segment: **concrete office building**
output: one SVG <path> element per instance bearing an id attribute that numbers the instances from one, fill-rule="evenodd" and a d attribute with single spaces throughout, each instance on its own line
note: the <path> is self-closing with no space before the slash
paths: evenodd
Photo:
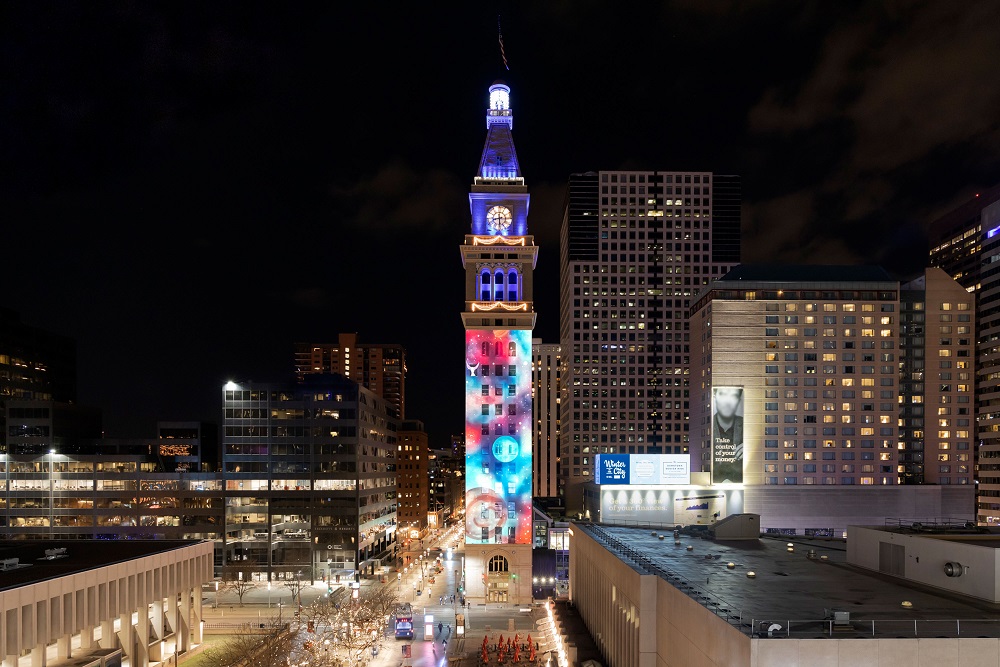
<path id="1" fill-rule="evenodd" d="M 740 261 L 740 177 L 709 172 L 650 171 L 602 171 L 572 175 L 561 229 L 560 248 L 560 338 L 564 363 L 560 448 L 566 510 L 572 514 L 583 509 L 583 484 L 592 480 L 596 454 L 687 454 L 689 443 L 690 342 L 687 315 L 691 300 L 708 282 L 721 276 Z"/>
<path id="2" fill-rule="evenodd" d="M 176 660 L 202 641 L 202 585 L 212 579 L 212 546 L 209 542 L 130 541 L 117 544 L 114 550 L 102 550 L 78 541 L 28 542 L 0 542 L 0 569 L 4 583 L 0 595 L 0 611 L 5 621 L 0 627 L 3 667 L 18 667 L 22 655 L 30 655 L 31 667 L 45 667 L 54 648 L 55 664 L 72 664 L 84 667 L 120 667 L 123 657 L 134 667 Z"/>
<path id="3" fill-rule="evenodd" d="M 295 343 L 296 376 L 300 382 L 305 376 L 313 374 L 339 374 L 354 381 L 387 401 L 393 409 L 395 419 L 405 418 L 405 386 L 406 374 L 405 349 L 399 344 L 372 344 L 359 342 L 357 333 L 340 333 L 336 343 Z"/>
<path id="4" fill-rule="evenodd" d="M 993 306 L 1000 288 L 1000 273 L 992 266 L 1000 256 L 1000 183 L 980 193 L 932 223 L 930 230 L 930 265 L 942 268 L 967 290 L 975 295 L 977 325 L 975 370 L 977 398 L 976 409 L 976 438 L 978 446 L 973 453 L 978 460 L 977 467 L 978 480 L 977 522 L 986 525 L 1000 525 L 1000 465 L 994 461 L 1000 457 L 1000 375 L 1000 312 Z"/>
<path id="5" fill-rule="evenodd" d="M 901 527 L 892 530 L 849 528 L 846 554 L 842 542 L 776 539 L 714 541 L 683 534 L 676 542 L 672 534 L 634 528 L 612 528 L 573 523 L 570 547 L 570 598 L 595 639 L 608 667 L 785 667 L 789 665 L 852 667 L 938 664 L 965 667 L 1000 664 L 1000 641 L 994 609 L 983 598 L 996 595 L 992 571 L 996 564 L 996 535 L 971 535 L 963 526 L 927 533 L 914 533 Z M 974 576 L 985 567 L 984 580 Z"/>
<path id="6" fill-rule="evenodd" d="M 532 381 L 534 428 L 533 441 L 534 445 L 533 460 L 533 497 L 538 498 L 556 499 L 559 495 L 559 452 L 561 357 L 561 347 L 556 344 L 545 344 L 539 339 L 532 339 Z"/>
<path id="7" fill-rule="evenodd" d="M 391 562 L 395 555 L 397 518 L 396 453 L 398 424 L 391 403 L 340 375 L 307 375 L 300 384 L 271 384 L 228 382 L 224 388 L 223 477 L 225 481 L 225 568 L 249 568 L 255 578 L 271 580 L 300 577 L 313 581 L 340 573 L 373 574 L 378 567 Z"/>

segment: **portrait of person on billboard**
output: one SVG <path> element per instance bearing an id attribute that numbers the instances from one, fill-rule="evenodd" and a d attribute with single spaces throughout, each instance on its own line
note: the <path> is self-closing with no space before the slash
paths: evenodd
<path id="1" fill-rule="evenodd" d="M 743 415 L 744 411 L 742 387 L 713 387 L 712 420 L 712 483 L 741 483 L 743 479 Z"/>

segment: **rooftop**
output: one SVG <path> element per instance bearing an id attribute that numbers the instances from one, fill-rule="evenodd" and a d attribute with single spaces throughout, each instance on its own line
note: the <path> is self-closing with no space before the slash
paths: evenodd
<path id="1" fill-rule="evenodd" d="M 737 281 L 742 280 L 764 282 L 890 282 L 894 280 L 882 267 L 872 265 L 793 265 L 771 264 L 741 264 L 736 266 L 719 280 L 724 281 Z"/>
<path id="2" fill-rule="evenodd" d="M 754 633 L 773 622 L 789 627 L 797 634 L 820 637 L 829 636 L 833 611 L 850 612 L 849 636 L 915 636 L 955 636 L 959 622 L 962 635 L 1000 637 L 1000 606 L 849 566 L 844 541 L 779 537 L 742 542 L 724 542 L 682 534 L 677 545 L 671 532 L 660 530 L 655 536 L 647 529 L 576 524 L 637 571 L 660 576 L 745 632 Z M 913 604 L 904 609 L 903 600 Z"/>
<path id="3" fill-rule="evenodd" d="M 18 566 L 0 570 L 0 591 L 14 588 L 156 554 L 170 551 L 195 544 L 198 540 L 117 540 L 113 541 L 89 540 L 0 540 L 0 562 L 18 558 Z M 65 549 L 65 556 L 47 557 L 46 551 L 52 552 Z"/>

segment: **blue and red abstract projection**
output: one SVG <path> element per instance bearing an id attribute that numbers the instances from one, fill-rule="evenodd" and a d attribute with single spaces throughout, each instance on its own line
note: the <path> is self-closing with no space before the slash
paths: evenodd
<path id="1" fill-rule="evenodd" d="M 466 335 L 466 544 L 532 544 L 532 453 L 531 330 L 467 330 Z"/>

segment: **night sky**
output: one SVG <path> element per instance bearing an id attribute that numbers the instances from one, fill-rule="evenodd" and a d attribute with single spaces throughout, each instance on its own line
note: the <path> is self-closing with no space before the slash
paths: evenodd
<path id="1" fill-rule="evenodd" d="M 664 3 L 544 2 L 449 3 L 6 2 L 0 22 L 3 76 L 0 86 L 2 304 L 19 312 L 26 322 L 76 338 L 79 349 L 79 402 L 103 408 L 108 436 L 150 436 L 156 419 L 221 419 L 221 385 L 228 378 L 271 382 L 291 375 L 294 341 L 333 341 L 339 331 L 357 331 L 364 342 L 401 342 L 409 354 L 408 417 L 424 419 L 436 446 L 463 426 L 463 274 L 458 247 L 469 226 L 467 193 L 483 147 L 488 85 L 501 77 L 511 85 L 515 143 L 533 201 L 528 223 L 541 248 L 536 278 L 538 337 L 558 340 L 558 234 L 567 178 L 571 172 L 622 168 L 707 170 L 743 175 L 744 261 L 827 263 L 876 262 L 903 276 L 924 266 L 928 222 L 1000 179 L 1000 2 L 761 2 L 694 0 Z M 503 68 L 496 34 L 499 9 L 509 70 Z"/>

